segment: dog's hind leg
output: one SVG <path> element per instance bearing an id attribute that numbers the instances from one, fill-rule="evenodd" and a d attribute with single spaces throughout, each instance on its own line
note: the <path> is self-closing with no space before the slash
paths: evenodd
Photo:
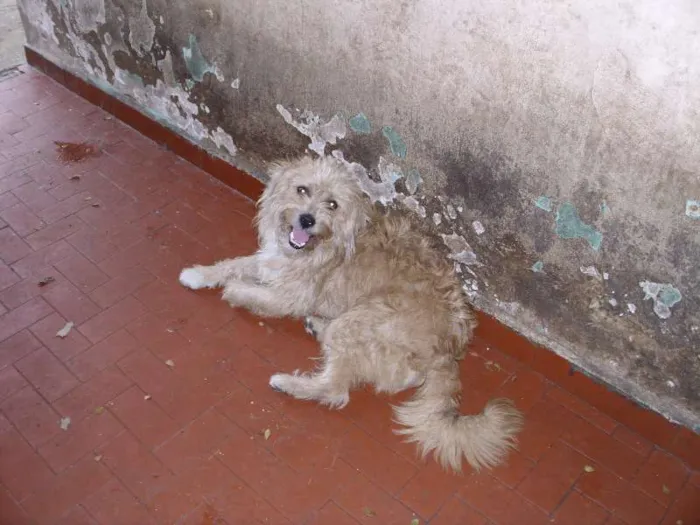
<path id="1" fill-rule="evenodd" d="M 215 288 L 223 286 L 227 281 L 233 278 L 238 279 L 252 278 L 251 274 L 257 266 L 255 255 L 233 259 L 227 259 L 210 266 L 197 265 L 182 270 L 179 277 L 180 284 L 193 290 L 205 288 Z"/>
<path id="2" fill-rule="evenodd" d="M 337 355 L 332 358 L 326 360 L 322 368 L 319 372 L 311 374 L 275 374 L 270 379 L 270 386 L 274 389 L 301 400 L 314 400 L 331 408 L 340 409 L 346 406 L 349 401 L 349 392 L 354 382 L 355 378 L 352 372 L 352 368 L 346 357 Z"/>

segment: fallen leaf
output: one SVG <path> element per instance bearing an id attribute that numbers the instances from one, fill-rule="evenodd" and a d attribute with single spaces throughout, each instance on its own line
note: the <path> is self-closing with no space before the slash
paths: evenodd
<path id="1" fill-rule="evenodd" d="M 420 525 L 420 520 L 418 518 L 414 518 L 413 520 L 412 518 L 410 525 Z"/>
<path id="2" fill-rule="evenodd" d="M 486 361 L 485 364 L 485 368 L 490 371 L 499 371 L 501 370 L 501 366 L 499 364 L 492 361 Z"/>
<path id="3" fill-rule="evenodd" d="M 59 330 L 56 334 L 57 337 L 61 338 L 65 338 L 70 332 L 74 325 L 74 323 L 72 322 L 67 322 L 62 329 Z"/>
<path id="4" fill-rule="evenodd" d="M 594 467 L 593 467 L 590 465 L 585 465 L 583 468 L 583 470 L 587 473 L 591 473 L 595 471 Z"/>
<path id="5" fill-rule="evenodd" d="M 70 177 L 69 176 L 69 180 L 76 181 L 81 179 L 81 176 L 79 175 L 74 175 Z"/>
<path id="6" fill-rule="evenodd" d="M 148 394 L 144 396 L 144 400 L 149 400 L 153 397 L 149 394 Z"/>
<path id="7" fill-rule="evenodd" d="M 175 366 L 175 364 L 173 360 L 169 359 L 165 361 L 165 364 L 171 368 Z"/>
<path id="8" fill-rule="evenodd" d="M 42 279 L 37 283 L 39 287 L 43 287 L 55 281 L 55 278 L 51 276 L 47 276 Z"/>
<path id="9" fill-rule="evenodd" d="M 662 484 L 662 492 L 667 495 L 669 495 L 671 492 L 670 488 L 664 484 L 663 486 Z"/>
<path id="10" fill-rule="evenodd" d="M 372 517 L 376 516 L 376 515 L 375 511 L 368 507 L 364 507 L 363 510 L 363 514 L 367 517 Z"/>
<path id="11" fill-rule="evenodd" d="M 268 441 L 271 435 L 271 430 L 269 428 L 264 431 L 264 439 Z"/>
<path id="12" fill-rule="evenodd" d="M 93 457 L 96 462 L 100 462 L 102 460 L 103 456 L 101 455 L 97 455 Z"/>
<path id="13" fill-rule="evenodd" d="M 98 406 L 94 411 L 95 414 L 99 415 L 103 413 L 105 409 L 103 406 Z"/>
<path id="14" fill-rule="evenodd" d="M 65 417 L 60 419 L 59 425 L 62 430 L 66 431 L 69 427 L 71 423 L 71 418 L 69 417 Z"/>
<path id="15" fill-rule="evenodd" d="M 91 206 L 95 208 L 101 207 L 100 206 L 100 204 L 98 203 L 93 203 Z"/>

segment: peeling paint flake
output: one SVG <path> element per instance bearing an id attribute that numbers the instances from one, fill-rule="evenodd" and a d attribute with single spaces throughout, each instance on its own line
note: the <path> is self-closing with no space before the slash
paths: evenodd
<path id="1" fill-rule="evenodd" d="M 468 265 L 475 264 L 477 261 L 477 257 L 468 242 L 461 236 L 455 233 L 449 235 L 441 234 L 444 243 L 451 253 L 448 257 L 451 259 L 463 264 Z"/>
<path id="2" fill-rule="evenodd" d="M 240 87 L 240 78 L 236 78 L 231 82 L 230 87 L 233 89 L 238 90 Z"/>
<path id="3" fill-rule="evenodd" d="M 543 195 L 538 197 L 534 201 L 534 205 L 540 209 L 548 212 L 552 212 L 552 203 L 550 198 Z"/>
<path id="4" fill-rule="evenodd" d="M 223 75 L 216 66 L 211 64 L 204 58 L 195 35 L 190 34 L 188 40 L 188 46 L 182 48 L 183 56 L 187 70 L 194 80 L 201 82 L 206 73 L 211 73 L 220 81 L 224 80 Z"/>
<path id="5" fill-rule="evenodd" d="M 398 157 L 402 159 L 406 157 L 407 153 L 407 147 L 405 143 L 401 137 L 392 126 L 384 126 L 382 129 L 382 133 L 389 143 L 390 148 L 393 154 Z"/>
<path id="6" fill-rule="evenodd" d="M 537 261 L 532 265 L 531 270 L 536 273 L 543 273 L 543 271 L 544 263 L 541 261 Z"/>
<path id="7" fill-rule="evenodd" d="M 693 219 L 700 219 L 700 201 L 696 200 L 690 200 L 690 199 L 686 201 L 685 215 Z"/>
<path id="8" fill-rule="evenodd" d="M 561 238 L 566 239 L 583 238 L 588 242 L 593 250 L 598 251 L 602 243 L 603 235 L 593 227 L 585 223 L 581 220 L 575 207 L 570 202 L 565 202 L 559 207 L 556 214 L 556 223 L 555 232 Z"/>
<path id="9" fill-rule="evenodd" d="M 682 300 L 682 296 L 679 290 L 670 284 L 650 282 L 651 281 L 642 281 L 639 284 L 645 294 L 644 300 L 652 299 L 654 303 L 653 309 L 656 315 L 662 319 L 668 319 L 671 315 L 671 308 Z"/>
<path id="10" fill-rule="evenodd" d="M 592 277 L 598 280 L 602 280 L 603 278 L 599 271 L 598 271 L 596 267 L 591 265 L 592 266 L 582 266 L 581 265 L 580 270 L 582 274 Z"/>
<path id="11" fill-rule="evenodd" d="M 425 208 L 419 203 L 415 197 L 411 196 L 402 196 L 401 201 L 409 210 L 419 215 L 420 217 L 425 218 L 427 214 Z"/>
<path id="12" fill-rule="evenodd" d="M 477 235 L 481 235 L 485 232 L 485 228 L 481 222 L 477 220 L 476 220 L 472 222 L 472 226 L 474 230 Z"/>
<path id="13" fill-rule="evenodd" d="M 376 182 L 371 179 L 366 168 L 358 163 L 346 161 L 342 151 L 338 150 L 332 150 L 332 156 L 342 162 L 357 178 L 361 188 L 370 198 L 374 202 L 379 202 L 386 206 L 395 200 L 397 193 L 394 187 L 394 183 L 391 178 L 387 173 L 388 168 L 382 166 L 393 166 L 381 157 L 379 161 L 379 167 L 381 182 Z"/>
<path id="14" fill-rule="evenodd" d="M 327 144 L 335 145 L 338 139 L 344 138 L 346 134 L 346 127 L 344 119 L 336 113 L 328 122 L 324 123 L 319 116 L 309 111 L 305 111 L 300 115 L 298 120 L 294 119 L 290 111 L 285 108 L 281 104 L 277 104 L 276 109 L 286 122 L 311 139 L 308 149 L 312 150 L 320 156 L 325 155 L 325 149 Z"/>
<path id="15" fill-rule="evenodd" d="M 437 226 L 439 226 L 442 222 L 442 217 L 440 213 L 435 212 L 432 217 L 433 221 L 433 223 Z"/>
<path id="16" fill-rule="evenodd" d="M 405 179 L 405 183 L 407 191 L 412 195 L 415 194 L 419 186 L 422 182 L 422 178 L 420 174 L 417 170 L 413 169 L 409 171 L 409 172 Z"/>
<path id="17" fill-rule="evenodd" d="M 364 113 L 361 112 L 349 119 L 349 125 L 352 130 L 353 131 L 360 134 L 371 134 L 371 124 L 369 120 Z"/>

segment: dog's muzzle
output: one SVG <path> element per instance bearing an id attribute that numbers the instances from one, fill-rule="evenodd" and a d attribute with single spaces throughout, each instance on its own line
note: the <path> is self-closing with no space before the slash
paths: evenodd
<path id="1" fill-rule="evenodd" d="M 313 236 L 308 230 L 315 225 L 315 218 L 310 214 L 306 213 L 299 216 L 298 224 L 293 225 L 289 235 L 289 242 L 292 247 L 298 250 L 307 246 Z"/>

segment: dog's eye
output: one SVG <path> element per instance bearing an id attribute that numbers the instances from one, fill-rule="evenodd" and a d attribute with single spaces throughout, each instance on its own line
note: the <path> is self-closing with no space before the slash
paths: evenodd
<path id="1" fill-rule="evenodd" d="M 307 196 L 309 195 L 309 191 L 307 187 L 303 186 L 299 186 L 296 188 L 298 194 L 303 196 Z"/>
<path id="2" fill-rule="evenodd" d="M 331 200 L 327 202 L 327 206 L 332 210 L 336 210 L 338 207 L 338 205 L 336 201 L 335 200 Z"/>

